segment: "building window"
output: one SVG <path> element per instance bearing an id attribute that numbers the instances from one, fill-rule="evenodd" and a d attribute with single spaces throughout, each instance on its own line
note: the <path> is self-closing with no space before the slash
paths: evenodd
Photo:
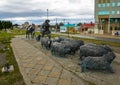
<path id="1" fill-rule="evenodd" d="M 113 23 L 114 21 L 114 19 L 110 19 L 110 23 Z"/>
<path id="2" fill-rule="evenodd" d="M 120 22 L 120 18 L 111 18 L 110 21 L 112 23 L 116 23 Z"/>
<path id="3" fill-rule="evenodd" d="M 120 11 L 117 11 L 117 14 L 120 14 Z"/>
<path id="4" fill-rule="evenodd" d="M 115 11 L 112 11 L 112 14 L 115 14 Z"/>
<path id="5" fill-rule="evenodd" d="M 101 4 L 98 4 L 98 7 L 101 7 Z"/>
<path id="6" fill-rule="evenodd" d="M 110 3 L 107 3 L 107 7 L 110 7 Z"/>
<path id="7" fill-rule="evenodd" d="M 120 30 L 120 27 L 118 27 L 118 30 Z"/>
<path id="8" fill-rule="evenodd" d="M 118 23 L 119 22 L 119 18 L 116 18 L 115 21 L 115 23 Z"/>
<path id="9" fill-rule="evenodd" d="M 117 30 L 117 26 L 115 26 L 115 30 Z"/>
<path id="10" fill-rule="evenodd" d="M 118 22 L 120 23 L 120 18 L 118 18 Z"/>
<path id="11" fill-rule="evenodd" d="M 110 12 L 109 11 L 105 11 L 106 14 L 110 14 Z"/>
<path id="12" fill-rule="evenodd" d="M 112 26 L 110 26 L 110 31 L 112 31 Z"/>
<path id="13" fill-rule="evenodd" d="M 99 10 L 98 15 L 107 15 L 111 13 L 108 11 L 100 11 Z"/>
<path id="14" fill-rule="evenodd" d="M 105 7 L 105 4 L 102 4 L 102 7 Z"/>
<path id="15" fill-rule="evenodd" d="M 112 7 L 115 7 L 115 3 L 112 3 Z"/>
<path id="16" fill-rule="evenodd" d="M 120 2 L 119 3 L 118 1 L 117 6 L 120 6 Z"/>

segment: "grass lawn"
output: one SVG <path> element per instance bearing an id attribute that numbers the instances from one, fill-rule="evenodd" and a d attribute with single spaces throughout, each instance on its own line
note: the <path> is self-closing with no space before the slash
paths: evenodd
<path id="1" fill-rule="evenodd" d="M 12 49 L 10 45 L 11 42 L 9 41 L 15 36 L 13 35 L 17 35 L 13 33 L 8 33 L 5 31 L 0 31 L 0 53 L 2 54 L 6 54 L 4 56 L 0 56 L 1 57 L 0 62 L 4 60 L 4 61 L 5 62 L 1 63 L 0 68 L 0 85 L 25 85 L 23 78 L 19 70 L 19 68 L 14 56 Z M 4 65 L 5 65 L 6 61 L 8 61 L 10 65 L 13 65 L 14 67 L 14 71 L 12 72 L 8 72 L 2 73 L 1 70 Z"/>
<path id="2" fill-rule="evenodd" d="M 92 43 L 100 45 L 107 45 L 111 46 L 120 47 L 120 43 L 114 42 L 105 41 L 92 39 L 83 38 L 73 37 L 69 37 L 74 39 L 81 40 L 82 40 L 86 43 Z M 60 37 L 60 35 L 54 34 L 52 34 L 51 37 Z M 67 37 L 69 36 L 65 36 L 61 35 L 64 37 L 66 37 L 69 38 Z"/>

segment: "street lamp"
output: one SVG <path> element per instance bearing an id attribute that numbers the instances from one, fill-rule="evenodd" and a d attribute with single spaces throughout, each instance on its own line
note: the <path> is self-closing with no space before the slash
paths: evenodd
<path id="1" fill-rule="evenodd" d="M 48 8 L 47 10 L 47 20 L 48 18 Z"/>
<path id="2" fill-rule="evenodd" d="M 56 33 L 58 29 L 57 27 L 58 27 L 57 21 L 57 17 L 56 19 Z"/>
<path id="3" fill-rule="evenodd" d="M 68 23 L 68 38 L 69 36 L 69 21 Z"/>
<path id="4" fill-rule="evenodd" d="M 65 19 L 63 19 L 63 23 L 65 24 Z"/>

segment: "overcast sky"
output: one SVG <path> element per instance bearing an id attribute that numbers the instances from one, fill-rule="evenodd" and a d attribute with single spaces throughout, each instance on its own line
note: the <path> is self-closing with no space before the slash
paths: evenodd
<path id="1" fill-rule="evenodd" d="M 48 19 L 50 19 L 52 24 L 53 23 L 56 22 L 56 18 L 57 18 L 57 22 L 63 22 L 64 18 L 66 23 L 68 21 L 72 23 L 82 22 L 91 21 L 94 19 L 94 0 L 0 0 L 0 19 L 5 20 L 10 20 L 14 22 L 12 23 L 24 23 L 25 21 L 29 21 L 31 23 L 37 23 L 41 24 L 47 17 L 47 8 L 48 10 Z"/>

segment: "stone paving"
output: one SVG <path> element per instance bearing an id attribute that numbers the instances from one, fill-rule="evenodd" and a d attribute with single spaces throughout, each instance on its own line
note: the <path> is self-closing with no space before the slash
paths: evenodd
<path id="1" fill-rule="evenodd" d="M 113 51 L 116 55 L 116 57 L 111 65 L 115 73 L 113 74 L 112 74 L 107 71 L 90 71 L 90 70 L 84 73 L 81 73 L 81 67 L 78 65 L 79 51 L 75 53 L 77 54 L 73 55 L 75 56 L 71 55 L 72 56 L 67 55 L 66 58 L 57 57 L 53 55 L 52 56 L 50 51 L 45 49 L 41 47 L 40 42 L 38 42 L 34 40 L 27 40 L 25 41 L 29 43 L 44 53 L 52 59 L 58 63 L 65 69 L 66 69 L 76 75 L 80 78 L 84 79 L 85 80 L 93 83 L 97 85 L 119 85 L 120 83 L 119 78 L 120 80 L 120 70 L 119 72 L 120 68 L 120 52 L 119 54 L 120 49 L 119 47 L 115 48 L 117 47 L 111 47 Z"/>
<path id="2" fill-rule="evenodd" d="M 79 77 L 72 72 L 71 72 L 53 60 L 47 55 L 42 52 L 30 44 L 26 42 L 26 41 L 19 37 L 15 37 L 17 38 L 13 38 L 11 42 L 12 42 L 11 45 L 13 49 L 14 54 L 19 66 L 21 72 L 25 81 L 26 85 L 90 85 L 90 83 Z"/>
<path id="3" fill-rule="evenodd" d="M 120 62 L 120 55 L 118 51 L 116 55 L 117 56 L 113 63 L 112 62 L 112 67 L 115 72 L 114 74 L 111 74 L 107 72 L 92 71 L 84 72 L 86 73 L 81 73 L 81 69 L 79 65 L 77 65 L 77 60 L 78 58 L 73 57 L 69 58 L 70 56 L 67 58 L 61 58 L 51 55 L 50 51 L 48 50 L 43 49 L 40 45 L 40 42 L 38 42 L 34 40 L 26 40 L 23 35 L 23 37 L 19 37 L 12 39 L 12 44 L 11 44 L 17 61 L 22 74 L 23 74 L 23 76 L 27 85 L 95 85 L 93 84 L 100 85 L 119 85 L 120 83 Z M 72 61 L 76 60 L 75 61 L 75 62 Z"/>

